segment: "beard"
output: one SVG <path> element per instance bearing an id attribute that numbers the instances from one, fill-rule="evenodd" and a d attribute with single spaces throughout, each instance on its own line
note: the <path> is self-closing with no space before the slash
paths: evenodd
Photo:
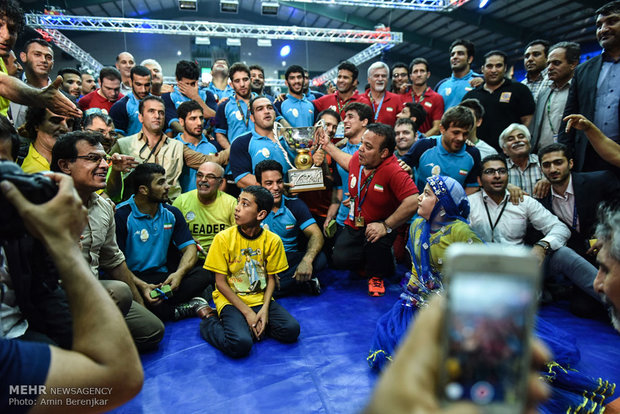
<path id="1" fill-rule="evenodd" d="M 620 332 L 620 312 L 611 302 L 606 295 L 602 294 L 601 295 L 602 301 L 604 305 L 608 307 L 608 310 L 611 321 L 613 326 L 616 331 Z"/>

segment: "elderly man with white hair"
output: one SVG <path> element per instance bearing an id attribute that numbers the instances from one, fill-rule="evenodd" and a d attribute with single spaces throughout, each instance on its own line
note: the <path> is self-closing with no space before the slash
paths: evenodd
<path id="1" fill-rule="evenodd" d="M 594 290 L 601 295 L 605 304 L 609 306 L 610 315 L 614 328 L 620 332 L 620 207 L 608 207 L 599 209 L 599 223 L 596 230 L 596 234 L 598 242 L 595 248 L 599 248 L 597 259 L 599 263 L 599 268 L 598 273 L 594 281 Z"/>
<path id="2" fill-rule="evenodd" d="M 390 75 L 390 71 L 388 65 L 383 62 L 374 62 L 368 69 L 367 76 L 370 88 L 365 95 L 369 98 L 374 115 L 374 119 L 372 123 L 382 123 L 394 127 L 397 119 L 397 115 L 402 109 L 403 104 L 400 95 L 387 91 L 387 86 Z"/>
<path id="3" fill-rule="evenodd" d="M 500 135 L 499 140 L 499 144 L 507 158 L 509 190 L 512 194 L 514 187 L 517 187 L 527 194 L 535 197 L 540 198 L 546 195 L 549 189 L 549 183 L 544 177 L 542 173 L 537 155 L 531 153 L 531 135 L 529 130 L 524 124 L 514 123 L 508 126 Z"/>
<path id="4" fill-rule="evenodd" d="M 161 94 L 166 93 L 172 92 L 173 88 L 172 86 L 164 83 L 164 78 L 162 68 L 158 61 L 154 59 L 145 59 L 139 64 L 148 68 L 151 72 L 152 85 L 151 86 L 151 94 L 157 96 L 161 96 Z"/>

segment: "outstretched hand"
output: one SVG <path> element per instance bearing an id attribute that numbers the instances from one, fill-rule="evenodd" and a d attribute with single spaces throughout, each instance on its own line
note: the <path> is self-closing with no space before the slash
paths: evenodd
<path id="1" fill-rule="evenodd" d="M 71 100 L 62 94 L 59 90 L 63 82 L 62 76 L 57 76 L 57 78 L 49 85 L 40 92 L 39 98 L 43 103 L 43 105 L 56 114 L 74 118 L 78 118 L 82 117 L 82 113 Z"/>
<path id="2" fill-rule="evenodd" d="M 572 127 L 578 130 L 584 131 L 588 130 L 595 125 L 584 116 L 580 114 L 573 114 L 566 116 L 563 120 L 567 122 L 565 132 L 569 132 Z"/>

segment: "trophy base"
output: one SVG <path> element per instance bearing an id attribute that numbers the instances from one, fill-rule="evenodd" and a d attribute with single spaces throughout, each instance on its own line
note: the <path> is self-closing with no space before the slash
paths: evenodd
<path id="1" fill-rule="evenodd" d="M 324 190 L 325 188 L 322 169 L 317 167 L 313 167 L 308 169 L 292 169 L 288 171 L 289 184 L 291 185 L 290 190 L 291 193 L 295 193 L 309 191 Z"/>

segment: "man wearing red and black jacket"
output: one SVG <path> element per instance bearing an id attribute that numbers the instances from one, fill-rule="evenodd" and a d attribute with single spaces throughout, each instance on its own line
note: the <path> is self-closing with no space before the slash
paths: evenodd
<path id="1" fill-rule="evenodd" d="M 344 110 L 347 105 L 352 102 L 360 102 L 372 106 L 366 95 L 360 95 L 357 90 L 358 78 L 359 71 L 355 65 L 350 62 L 346 61 L 338 65 L 338 74 L 336 83 L 337 89 L 335 93 L 326 95 L 313 101 L 316 108 L 316 113 L 320 113 L 326 109 L 331 109 L 337 111 L 341 118 L 344 119 Z"/>
<path id="2" fill-rule="evenodd" d="M 408 174 L 402 169 L 393 153 L 395 145 L 395 135 L 392 128 L 383 124 L 371 124 L 364 135 L 359 149 L 352 157 L 349 163 L 349 172 L 348 189 L 351 201 L 349 213 L 343 230 L 336 241 L 333 257 L 334 267 L 353 270 L 358 270 L 361 265 L 369 278 L 368 293 L 372 296 L 382 296 L 385 292 L 383 278 L 392 276 L 394 272 L 394 260 L 391 248 L 395 237 L 394 229 L 399 227 L 412 217 L 416 210 L 418 190 Z"/>

